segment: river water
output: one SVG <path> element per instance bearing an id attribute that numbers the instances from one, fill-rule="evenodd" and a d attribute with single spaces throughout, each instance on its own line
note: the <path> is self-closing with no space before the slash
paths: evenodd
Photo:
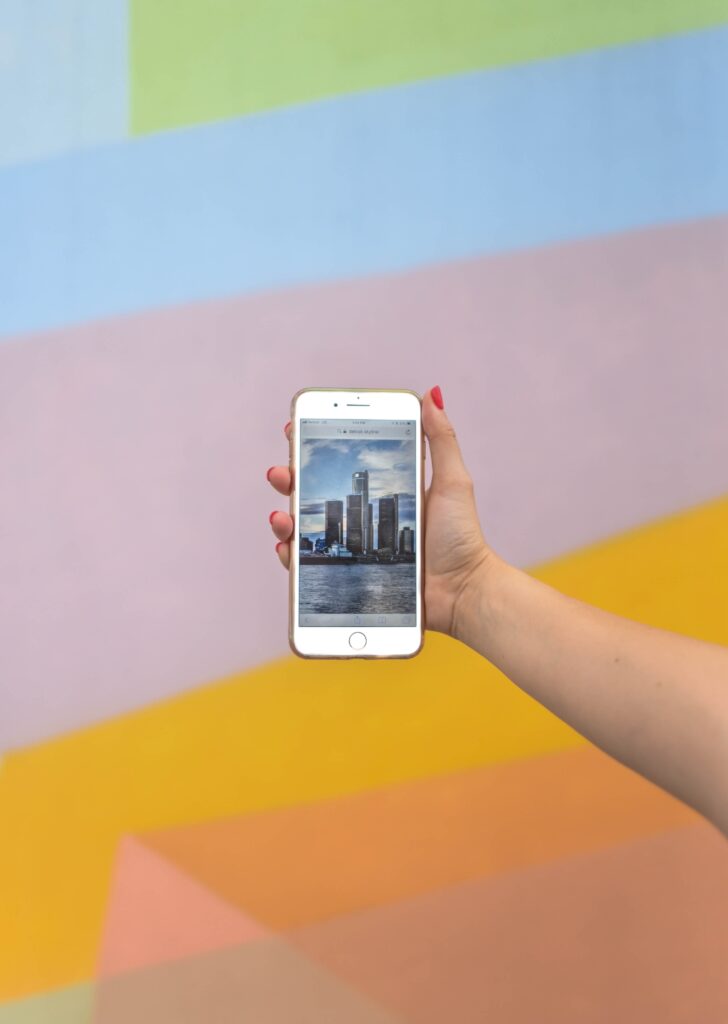
<path id="1" fill-rule="evenodd" d="M 372 564 L 301 565 L 300 578 L 300 610 L 302 614 L 414 614 L 416 610 L 416 567 L 414 563 Z"/>

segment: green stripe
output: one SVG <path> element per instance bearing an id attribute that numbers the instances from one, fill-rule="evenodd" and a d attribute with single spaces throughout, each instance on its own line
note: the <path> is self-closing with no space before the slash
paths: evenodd
<path id="1" fill-rule="evenodd" d="M 94 990 L 90 984 L 80 984 L 71 987 L 54 991 L 7 1003 L 0 1004 L 0 1024 L 91 1024 L 93 1013 Z"/>
<path id="2" fill-rule="evenodd" d="M 314 99 L 488 67 L 515 63 L 704 28 L 728 21 L 728 0 L 435 0 L 153 0 L 130 0 L 131 124 L 134 135 L 229 117 Z"/>

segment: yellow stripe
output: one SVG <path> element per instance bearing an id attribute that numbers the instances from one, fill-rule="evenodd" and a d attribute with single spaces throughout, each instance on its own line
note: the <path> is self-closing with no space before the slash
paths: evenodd
<path id="1" fill-rule="evenodd" d="M 606 540 L 583 551 L 573 553 L 543 567 L 533 574 L 563 591 L 609 610 L 663 628 L 678 631 L 710 641 L 728 644 L 728 497 L 672 516 L 659 522 L 639 527 L 615 539 Z"/>
<path id="2" fill-rule="evenodd" d="M 249 810 L 311 800 L 406 779 L 569 748 L 584 742 L 465 647 L 439 636 L 429 636 L 424 655 L 412 661 L 376 663 L 303 662 L 291 658 L 128 715 L 7 756 L 0 779 L 0 1000 L 82 980 L 92 974 L 114 848 L 121 834 L 243 813 Z M 544 566 L 538 575 L 568 591 L 641 619 L 728 643 L 725 609 L 728 593 L 728 498 Z"/>

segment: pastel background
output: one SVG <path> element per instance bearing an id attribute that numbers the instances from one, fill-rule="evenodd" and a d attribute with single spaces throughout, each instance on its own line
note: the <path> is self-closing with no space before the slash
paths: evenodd
<path id="1" fill-rule="evenodd" d="M 488 538 L 503 555 L 570 593 L 644 621 L 728 644 L 728 2 L 724 0 L 276 0 L 4 0 L 0 23 L 0 1024 L 151 1022 L 506 1022 L 725 1022 L 728 1018 L 728 860 L 724 841 L 693 813 L 599 753 L 458 643 L 431 634 L 421 657 L 405 663 L 306 663 L 291 658 L 286 641 L 286 580 L 273 555 L 265 468 L 284 459 L 289 396 L 304 385 L 441 387 L 474 477 Z"/>

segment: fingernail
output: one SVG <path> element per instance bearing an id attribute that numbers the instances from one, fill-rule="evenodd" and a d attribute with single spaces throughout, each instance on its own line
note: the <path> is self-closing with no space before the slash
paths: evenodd
<path id="1" fill-rule="evenodd" d="M 291 424 L 291 421 L 288 421 L 285 425 L 283 429 L 283 430 L 285 434 Z"/>
<path id="2" fill-rule="evenodd" d="M 276 466 L 271 466 L 268 470 L 266 474 L 266 477 L 269 482 L 270 480 L 270 475 L 275 467 Z"/>
<path id="3" fill-rule="evenodd" d="M 272 524 L 274 518 L 278 511 L 274 511 L 270 513 L 269 519 L 269 523 Z"/>
<path id="4" fill-rule="evenodd" d="M 438 409 L 443 410 L 444 408 L 444 403 L 441 390 L 439 386 L 434 386 L 431 390 L 431 394 L 434 402 Z"/>

